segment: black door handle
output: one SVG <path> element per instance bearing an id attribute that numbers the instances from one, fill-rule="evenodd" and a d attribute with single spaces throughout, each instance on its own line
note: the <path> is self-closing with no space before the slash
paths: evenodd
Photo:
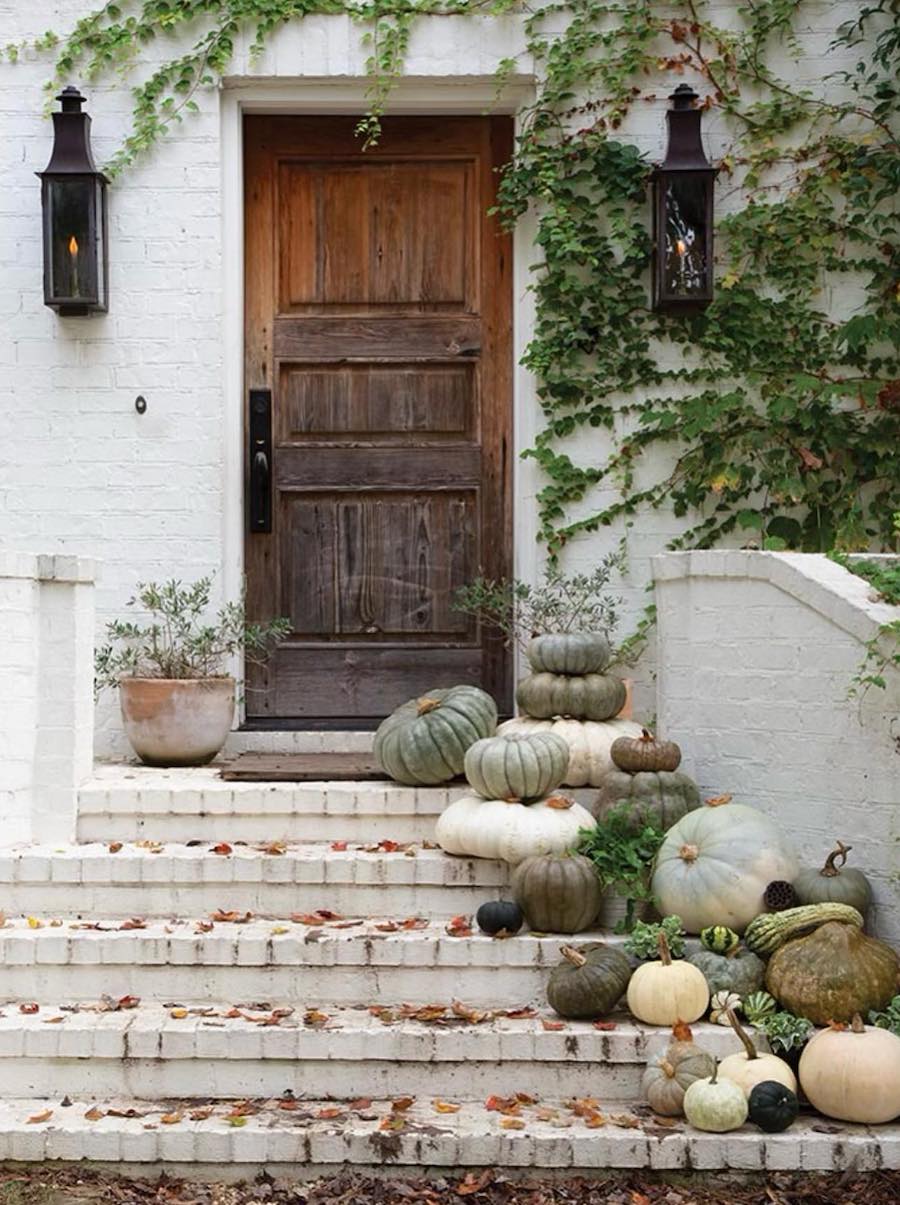
<path id="1" fill-rule="evenodd" d="M 249 524 L 251 533 L 269 533 L 272 529 L 271 461 L 272 457 L 271 390 L 251 390 L 249 396 Z"/>

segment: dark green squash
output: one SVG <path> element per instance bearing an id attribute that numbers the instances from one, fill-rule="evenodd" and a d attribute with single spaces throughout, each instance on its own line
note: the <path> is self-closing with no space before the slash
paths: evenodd
<path id="1" fill-rule="evenodd" d="M 634 826 L 638 828 L 649 821 L 665 831 L 690 811 L 699 807 L 701 803 L 699 789 L 692 779 L 680 771 L 651 771 L 631 773 L 615 768 L 608 772 L 601 787 L 595 805 L 590 808 L 597 819 L 602 819 L 619 803 L 625 801 Z"/>
<path id="2" fill-rule="evenodd" d="M 480 930 L 491 937 L 503 932 L 512 935 L 520 930 L 524 922 L 524 915 L 519 905 L 513 901 L 487 901 L 479 907 L 476 913 L 476 922 Z"/>
<path id="3" fill-rule="evenodd" d="M 740 940 L 738 934 L 728 927 L 723 925 L 713 925 L 702 929 L 699 936 L 701 944 L 705 949 L 720 955 L 727 955 L 738 947 Z"/>
<path id="4" fill-rule="evenodd" d="M 550 975 L 547 992 L 548 1002 L 555 1012 L 568 1019 L 581 1020 L 597 1019 L 611 1012 L 626 990 L 632 972 L 628 958 L 616 948 L 598 942 L 585 945 L 577 949 L 570 946 L 562 946 L 563 960 Z"/>
<path id="5" fill-rule="evenodd" d="M 868 880 L 862 872 L 854 868 L 846 868 L 847 855 L 852 847 L 838 840 L 835 848 L 828 856 L 823 867 L 819 870 L 806 869 L 801 871 L 794 881 L 794 887 L 800 904 L 815 904 L 832 902 L 846 904 L 856 908 L 864 917 L 872 899 L 872 890 Z"/>
<path id="6" fill-rule="evenodd" d="M 706 979 L 711 995 L 721 991 L 733 992 L 742 998 L 760 989 L 763 985 L 765 977 L 765 964 L 756 955 L 742 947 L 737 947 L 729 954 L 720 954 L 707 949 L 703 949 L 690 955 L 687 961 L 698 968 Z"/>
<path id="7" fill-rule="evenodd" d="M 797 1095 L 783 1084 L 773 1080 L 767 1080 L 756 1084 L 752 1089 L 748 1098 L 749 1120 L 766 1132 L 773 1133 L 782 1132 L 792 1124 L 799 1112 L 799 1101 Z"/>
<path id="8" fill-rule="evenodd" d="M 575 933 L 590 927 L 596 919 L 602 903 L 603 892 L 593 862 L 583 855 L 573 853 L 533 855 L 521 862 L 515 870 L 511 883 L 512 895 L 523 910 L 531 929 L 540 932 Z"/>

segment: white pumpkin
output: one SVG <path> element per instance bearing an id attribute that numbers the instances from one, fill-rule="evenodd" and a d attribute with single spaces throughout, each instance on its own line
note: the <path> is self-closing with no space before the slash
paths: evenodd
<path id="1" fill-rule="evenodd" d="M 564 783 L 571 787 L 600 786 L 613 766 L 610 751 L 613 742 L 621 736 L 640 737 L 643 728 L 631 720 L 616 718 L 604 722 L 582 721 L 562 718 L 542 720 L 519 716 L 504 723 L 498 729 L 499 734 L 506 735 L 551 731 L 563 738 L 569 748 L 569 762 Z"/>
<path id="2" fill-rule="evenodd" d="M 716 800 L 685 815 L 670 828 L 656 857 L 651 887 L 661 915 L 677 914 L 688 933 L 697 934 L 708 926 L 723 925 L 741 933 L 753 918 L 765 910 L 764 891 L 773 880 L 792 881 L 798 871 L 796 859 L 779 827 L 762 813 L 748 806 Z"/>
<path id="3" fill-rule="evenodd" d="M 864 1025 L 857 1014 L 849 1028 L 830 1027 L 815 1034 L 804 1048 L 799 1065 L 800 1084 L 810 1103 L 825 1116 L 839 1120 L 872 1125 L 887 1123 L 900 1116 L 900 1037 L 885 1029 Z"/>
<path id="4" fill-rule="evenodd" d="M 436 841 L 446 853 L 498 859 L 515 865 L 534 855 L 560 853 L 575 847 L 580 829 L 595 828 L 595 821 L 588 811 L 564 796 L 553 796 L 530 805 L 502 800 L 487 800 L 481 797 L 467 795 L 451 803 L 437 820 Z"/>
<path id="5" fill-rule="evenodd" d="M 696 1128 L 706 1132 L 722 1133 L 739 1129 L 748 1118 L 748 1100 L 738 1086 L 728 1079 L 719 1078 L 717 1067 L 710 1078 L 696 1080 L 687 1088 L 683 1101 L 683 1111 L 688 1122 Z"/>
<path id="6" fill-rule="evenodd" d="M 728 1020 L 744 1047 L 742 1052 L 730 1055 L 721 1060 L 718 1071 L 721 1078 L 730 1080 L 740 1086 L 748 1100 L 752 1090 L 757 1084 L 768 1081 L 775 1081 L 797 1094 L 797 1080 L 788 1064 L 782 1059 L 773 1054 L 759 1054 L 752 1040 L 737 1020 L 734 1010 L 730 1008 L 726 1011 Z"/>
<path id="7" fill-rule="evenodd" d="M 703 973 L 686 961 L 672 959 L 665 936 L 661 931 L 658 938 L 660 959 L 642 964 L 633 973 L 627 988 L 627 1005 L 633 1015 L 645 1024 L 672 1026 L 679 1022 L 692 1023 L 705 1013 L 709 1003 L 709 990 Z"/>

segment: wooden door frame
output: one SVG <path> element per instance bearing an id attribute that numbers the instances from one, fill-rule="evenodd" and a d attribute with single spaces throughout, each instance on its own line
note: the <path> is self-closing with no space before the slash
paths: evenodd
<path id="1" fill-rule="evenodd" d="M 258 86 L 222 94 L 222 156 L 228 166 L 223 179 L 223 245 L 234 252 L 223 256 L 225 345 L 224 358 L 228 407 L 225 435 L 225 470 L 222 592 L 229 598 L 238 595 L 243 583 L 243 565 L 246 536 L 245 491 L 245 431 L 244 334 L 245 312 L 244 283 L 244 117 L 250 114 L 313 116 L 317 114 L 360 113 L 364 80 L 335 87 L 316 85 L 319 102 L 273 103 L 271 94 L 284 91 L 283 86 Z M 509 243 L 508 287 L 511 291 L 505 370 L 507 395 L 504 538 L 509 548 L 509 572 L 532 576 L 539 560 L 532 523 L 526 522 L 526 547 L 520 545 L 520 520 L 514 500 L 520 495 L 521 463 L 518 456 L 522 424 L 518 408 L 521 393 L 534 394 L 517 365 L 533 324 L 528 311 L 523 325 L 518 308 L 529 278 L 527 255 L 533 241 L 529 222 L 519 225 Z M 508 90 L 505 104 L 491 106 L 493 83 L 486 81 L 462 86 L 453 79 L 426 83 L 404 81 L 405 102 L 396 115 L 428 117 L 482 116 L 488 108 L 496 116 L 508 116 L 507 145 L 511 150 L 517 111 L 532 95 L 532 81 L 514 82 Z M 346 728 L 337 722 L 246 722 L 244 703 L 240 703 L 241 728 Z M 513 658 L 507 670 L 513 688 L 518 669 Z M 241 676 L 244 668 L 239 662 L 232 668 Z"/>

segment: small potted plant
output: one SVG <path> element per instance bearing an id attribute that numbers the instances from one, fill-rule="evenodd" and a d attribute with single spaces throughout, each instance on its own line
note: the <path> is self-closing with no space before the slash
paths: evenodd
<path id="1" fill-rule="evenodd" d="M 243 650 L 249 660 L 262 661 L 272 643 L 287 636 L 292 626 L 286 618 L 263 624 L 247 623 L 243 601 L 224 604 L 212 617 L 209 613 L 212 579 L 206 576 L 189 585 L 176 580 L 163 583 L 142 583 L 128 605 L 141 608 L 146 620 L 112 621 L 107 626 L 108 642 L 95 652 L 95 690 L 118 686 L 123 723 L 127 737 L 140 760 L 151 766 L 195 766 L 209 763 L 222 748 L 233 723 L 236 680 L 225 671 L 227 659 Z"/>
<path id="2" fill-rule="evenodd" d="M 591 829 L 583 829 L 577 851 L 592 860 L 604 891 L 603 901 L 598 919 L 600 927 L 621 932 L 631 932 L 638 920 L 645 919 L 652 910 L 653 899 L 650 884 L 653 860 L 664 838 L 664 831 L 649 820 L 636 830 L 627 802 L 614 807 Z"/>

